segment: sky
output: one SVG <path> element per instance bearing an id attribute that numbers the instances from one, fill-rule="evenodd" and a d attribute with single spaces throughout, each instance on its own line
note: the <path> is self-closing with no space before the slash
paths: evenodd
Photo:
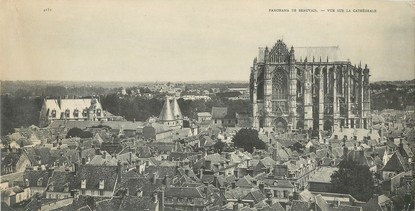
<path id="1" fill-rule="evenodd" d="M 259 47 L 273 46 L 278 39 L 282 39 L 289 46 L 339 46 L 344 57 L 349 59 L 353 64 L 367 64 L 371 71 L 371 81 L 388 80 L 407 80 L 415 78 L 415 1 L 284 1 L 215 1 L 188 1 L 180 0 L 164 1 L 66 0 L 0 0 L 0 80 L 54 80 L 77 81 L 192 81 L 223 80 L 248 81 L 253 59 L 257 56 Z M 327 9 L 371 9 L 377 11 L 372 13 L 344 12 L 328 12 Z M 315 9 L 319 12 L 270 12 L 270 9 Z"/>

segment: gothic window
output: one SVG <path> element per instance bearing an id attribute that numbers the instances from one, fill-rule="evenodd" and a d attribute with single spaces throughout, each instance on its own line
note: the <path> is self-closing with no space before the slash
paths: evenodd
<path id="1" fill-rule="evenodd" d="M 286 99 L 288 92 L 287 76 L 282 70 L 278 70 L 275 74 L 274 72 L 273 81 L 273 99 Z"/>

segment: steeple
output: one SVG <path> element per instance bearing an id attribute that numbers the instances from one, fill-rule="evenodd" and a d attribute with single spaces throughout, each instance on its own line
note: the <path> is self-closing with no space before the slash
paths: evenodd
<path id="1" fill-rule="evenodd" d="M 172 108 L 172 112 L 175 119 L 178 120 L 183 119 L 183 117 L 179 106 L 177 101 L 176 97 L 174 97 L 171 103 Z"/>
<path id="2" fill-rule="evenodd" d="M 159 121 L 165 122 L 168 121 L 175 121 L 175 120 L 171 107 L 170 101 L 168 96 L 167 95 L 163 106 L 163 107 L 159 116 Z"/>

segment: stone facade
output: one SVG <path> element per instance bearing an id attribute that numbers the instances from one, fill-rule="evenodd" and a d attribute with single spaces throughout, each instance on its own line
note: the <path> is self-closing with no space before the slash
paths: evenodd
<path id="1" fill-rule="evenodd" d="M 260 48 L 258 57 L 254 59 L 250 77 L 250 94 L 253 105 L 253 115 L 254 119 L 253 126 L 257 128 L 273 128 L 278 131 L 284 131 L 292 129 L 332 130 L 339 127 L 366 128 L 371 127 L 370 103 L 369 70 L 367 66 L 363 67 L 354 65 L 349 61 L 341 58 L 339 47 L 308 47 L 288 48 L 283 41 L 279 40 L 271 49 L 266 48 Z"/>

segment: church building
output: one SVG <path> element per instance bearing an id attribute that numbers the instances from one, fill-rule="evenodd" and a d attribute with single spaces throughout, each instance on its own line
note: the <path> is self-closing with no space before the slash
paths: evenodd
<path id="1" fill-rule="evenodd" d="M 338 127 L 359 128 L 367 128 L 371 127 L 370 104 L 369 68 L 360 64 L 357 66 L 342 57 L 339 46 L 317 47 L 288 47 L 281 39 L 271 48 L 259 48 L 258 57 L 254 59 L 250 77 L 250 97 L 253 104 L 253 127 L 258 128 L 271 128 L 280 132 L 294 129 L 333 130 Z"/>
<path id="2" fill-rule="evenodd" d="M 164 104 L 159 116 L 158 121 L 160 123 L 171 127 L 178 126 L 183 126 L 183 116 L 182 114 L 176 98 L 174 97 L 172 98 L 168 96 L 166 96 Z"/>

